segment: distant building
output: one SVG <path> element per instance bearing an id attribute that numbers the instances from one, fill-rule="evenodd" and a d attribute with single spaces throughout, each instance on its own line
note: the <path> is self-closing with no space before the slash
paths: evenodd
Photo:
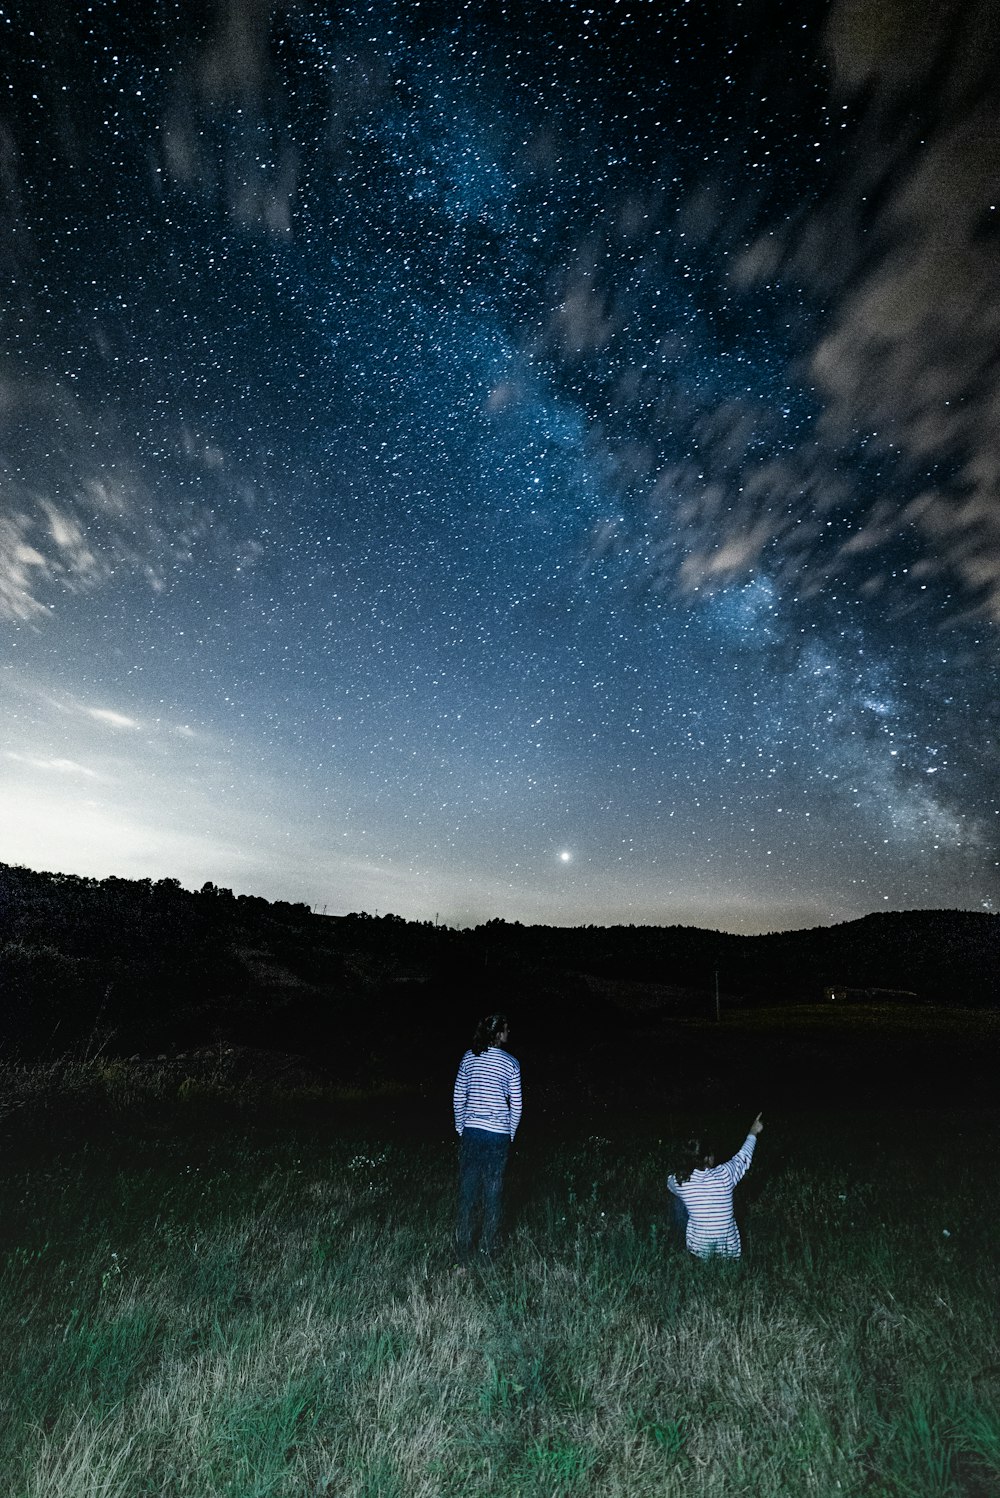
<path id="1" fill-rule="evenodd" d="M 850 1004 L 918 1001 L 919 996 L 913 991 L 879 987 L 864 988 L 841 985 L 829 985 L 824 988 L 824 999 L 828 1002 L 846 1003 Z"/>

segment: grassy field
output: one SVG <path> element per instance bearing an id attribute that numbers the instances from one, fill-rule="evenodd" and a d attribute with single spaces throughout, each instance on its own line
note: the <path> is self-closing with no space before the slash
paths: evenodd
<path id="1" fill-rule="evenodd" d="M 524 1130 L 509 1171 L 508 1236 L 497 1262 L 460 1278 L 450 1255 L 456 1156 L 445 1118 L 407 1136 L 394 1108 L 357 1105 L 321 1091 L 239 1098 L 219 1083 L 174 1081 L 101 1062 L 59 1073 L 8 1073 L 0 1092 L 10 1099 L 0 1201 L 2 1371 L 0 1375 L 0 1470 L 11 1498 L 259 1498 L 614 1495 L 787 1495 L 987 1498 L 1000 1492 L 1000 1351 L 997 1344 L 996 1115 L 969 1111 L 769 1115 L 754 1167 L 742 1188 L 746 1252 L 741 1265 L 694 1263 L 668 1235 L 664 1181 L 672 1139 L 688 1129 L 687 1116 L 665 1114 L 641 1132 L 591 1133 L 592 1119 Z M 718 1120 L 734 1150 L 748 1120 L 731 1113 Z"/>

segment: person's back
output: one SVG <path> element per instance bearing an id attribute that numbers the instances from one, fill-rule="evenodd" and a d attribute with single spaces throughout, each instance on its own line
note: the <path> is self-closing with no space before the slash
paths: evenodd
<path id="1" fill-rule="evenodd" d="M 703 1258 L 716 1256 L 734 1258 L 741 1257 L 742 1243 L 733 1210 L 733 1190 L 750 1167 L 757 1139 L 763 1125 L 759 1114 L 739 1151 L 727 1162 L 715 1166 L 713 1156 L 702 1156 L 696 1140 L 689 1146 L 687 1169 L 668 1176 L 668 1189 L 682 1201 L 687 1211 L 686 1245 L 689 1252 Z M 693 1163 L 700 1156 L 701 1164 Z"/>
<path id="2" fill-rule="evenodd" d="M 466 1051 L 461 1062 L 455 1086 L 456 1107 L 460 1108 L 461 1128 L 475 1128 L 513 1138 L 520 1116 L 520 1070 L 517 1061 L 498 1045 L 493 1044 L 478 1054 L 472 1049 Z M 456 1126 L 460 1120 L 456 1113 Z"/>

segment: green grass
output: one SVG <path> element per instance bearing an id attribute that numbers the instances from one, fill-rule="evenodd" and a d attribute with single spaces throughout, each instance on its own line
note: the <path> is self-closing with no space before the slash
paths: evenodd
<path id="1" fill-rule="evenodd" d="M 972 1115 L 770 1120 L 746 1184 L 747 1252 L 742 1265 L 693 1263 L 667 1236 L 663 1182 L 668 1138 L 687 1121 L 664 1117 L 661 1137 L 532 1141 L 528 1126 L 510 1169 L 509 1239 L 495 1264 L 461 1278 L 450 1261 L 455 1155 L 443 1116 L 440 1141 L 401 1138 L 330 1111 L 322 1097 L 250 1107 L 204 1086 L 195 1099 L 96 1067 L 76 1077 L 76 1099 L 97 1088 L 107 1104 L 68 1140 L 51 1116 L 36 1148 L 23 1110 L 0 1185 L 0 1470 L 11 1498 L 362 1498 L 720 1495 L 863 1495 L 867 1498 L 983 1498 L 1000 1491 L 1000 1355 L 996 1337 L 995 1140 Z"/>

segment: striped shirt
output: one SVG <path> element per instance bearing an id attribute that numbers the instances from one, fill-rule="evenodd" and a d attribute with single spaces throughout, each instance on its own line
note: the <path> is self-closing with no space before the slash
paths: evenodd
<path id="1" fill-rule="evenodd" d="M 689 1251 L 701 1257 L 719 1256 L 739 1258 L 742 1246 L 739 1231 L 733 1215 L 733 1189 L 749 1169 L 756 1144 L 756 1136 L 750 1133 L 738 1152 L 725 1164 L 693 1171 L 688 1180 L 680 1184 L 674 1175 L 668 1176 L 668 1189 L 682 1200 L 688 1212 L 686 1244 Z"/>
<path id="2" fill-rule="evenodd" d="M 470 1050 L 466 1051 L 459 1068 L 454 1089 L 454 1113 L 456 1130 L 461 1136 L 466 1126 L 492 1133 L 507 1134 L 513 1139 L 522 1114 L 521 1075 L 518 1061 L 499 1047 L 491 1046 L 479 1055 Z"/>

